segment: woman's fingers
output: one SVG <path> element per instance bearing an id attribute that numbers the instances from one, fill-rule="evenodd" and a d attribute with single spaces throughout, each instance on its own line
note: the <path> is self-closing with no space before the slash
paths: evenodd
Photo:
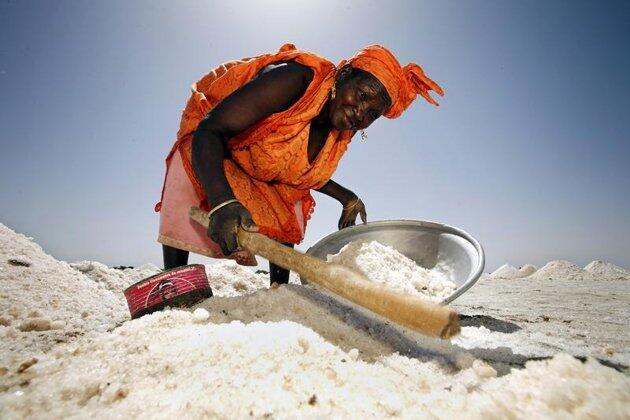
<path id="1" fill-rule="evenodd" d="M 234 226 L 234 228 L 228 231 L 226 234 L 224 241 L 225 250 L 222 250 L 226 256 L 229 255 L 238 249 L 238 240 L 237 236 L 238 226 Z"/>
<path id="2" fill-rule="evenodd" d="M 356 211 L 352 211 L 350 215 L 350 217 L 348 221 L 347 226 L 354 226 L 356 223 L 357 212 Z"/>
<path id="3" fill-rule="evenodd" d="M 224 256 L 226 256 L 230 255 L 230 253 L 228 249 L 227 242 L 222 240 L 223 241 L 219 241 L 219 245 Z"/>
<path id="4" fill-rule="evenodd" d="M 241 215 L 240 224 L 241 227 L 245 230 L 251 232 L 258 232 L 259 230 L 258 226 L 256 225 L 251 217 L 251 216 L 248 211 L 245 215 Z"/>
<path id="5" fill-rule="evenodd" d="M 348 209 L 344 209 L 338 223 L 338 227 L 340 230 L 350 226 L 355 226 L 357 217 L 360 217 L 362 222 L 365 224 L 367 223 L 367 214 L 364 203 L 359 199 L 355 204 Z"/>
<path id="6" fill-rule="evenodd" d="M 366 211 L 365 206 L 362 206 L 359 213 L 362 221 L 365 225 L 367 222 L 367 215 Z"/>

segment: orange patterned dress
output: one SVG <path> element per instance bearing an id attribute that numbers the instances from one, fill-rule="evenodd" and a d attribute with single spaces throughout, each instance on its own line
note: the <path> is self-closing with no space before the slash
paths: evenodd
<path id="1" fill-rule="evenodd" d="M 352 137 L 353 132 L 332 130 L 314 162 L 309 164 L 307 149 L 311 121 L 319 114 L 327 99 L 335 77 L 336 67 L 329 61 L 315 54 L 297 49 L 291 44 L 284 44 L 278 52 L 226 63 L 213 70 L 192 86 L 192 94 L 184 110 L 176 141 L 166 159 L 167 169 L 161 202 L 156 205 L 156 211 L 161 211 L 159 243 L 213 257 L 224 258 L 219 246 L 207 237 L 206 230 L 188 219 L 188 207 L 200 206 L 208 211 L 205 193 L 192 168 L 191 152 L 193 135 L 199 123 L 212 108 L 228 95 L 255 77 L 266 66 L 277 62 L 293 60 L 314 70 L 314 77 L 303 96 L 287 110 L 271 115 L 228 141 L 230 157 L 222 162 L 226 177 L 236 197 L 250 212 L 261 232 L 282 242 L 299 243 L 303 240 L 306 224 L 316 204 L 309 190 L 320 188 L 331 178 Z M 252 255 L 239 250 L 229 257 L 242 264 L 256 264 Z"/>

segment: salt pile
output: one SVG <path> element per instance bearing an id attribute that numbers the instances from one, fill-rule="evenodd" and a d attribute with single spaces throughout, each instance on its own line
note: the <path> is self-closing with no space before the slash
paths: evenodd
<path id="1" fill-rule="evenodd" d="M 509 264 L 504 264 L 489 275 L 492 279 L 517 279 L 527 277 L 531 275 L 537 271 L 539 267 L 529 264 L 527 264 L 519 268 L 517 268 Z"/>
<path id="2" fill-rule="evenodd" d="M 492 278 L 496 278 L 511 279 L 520 277 L 519 269 L 516 268 L 508 264 L 505 264 L 490 274 Z"/>
<path id="3" fill-rule="evenodd" d="M 270 284 L 269 276 L 262 274 L 257 274 L 245 267 L 238 265 L 235 261 L 229 260 L 225 260 L 215 264 L 206 265 L 206 272 L 210 286 L 214 296 L 229 297 L 239 296 L 251 293 L 261 289 L 269 288 Z"/>
<path id="4" fill-rule="evenodd" d="M 110 333 L 84 338 L 73 344 L 61 346 L 19 374 L 28 379 L 30 385 L 0 395 L 0 418 L 40 417 L 88 417 L 163 418 L 175 416 L 189 418 L 212 417 L 338 417 L 379 418 L 387 416 L 453 418 L 464 414 L 468 418 L 535 417 L 624 418 L 630 410 L 630 378 L 590 360 L 584 364 L 567 355 L 559 355 L 548 361 L 527 363 L 527 368 L 499 378 L 493 368 L 477 360 L 466 369 L 454 374 L 447 373 L 434 363 L 393 355 L 372 363 L 363 362 L 356 351 L 345 352 L 324 340 L 310 329 L 292 322 L 210 324 L 184 311 L 165 311 L 130 321 Z"/>
<path id="5" fill-rule="evenodd" d="M 55 259 L 46 253 L 32 239 L 13 231 L 0 223 L 0 338 L 0 367 L 18 364 L 27 359 L 48 350 L 58 343 L 71 341 L 88 332 L 109 330 L 130 318 L 128 308 L 122 292 L 130 285 L 162 271 L 154 264 L 145 264 L 135 268 L 115 269 L 94 261 L 80 261 L 69 264 Z M 227 260 L 206 267 L 210 285 L 216 296 L 240 296 L 269 286 L 269 278 Z"/>
<path id="6" fill-rule="evenodd" d="M 606 280 L 630 280 L 630 272 L 622 268 L 611 263 L 599 260 L 595 260 L 588 264 L 584 269 L 589 273 L 598 278 Z"/>
<path id="7" fill-rule="evenodd" d="M 522 277 L 527 277 L 535 273 L 538 269 L 535 265 L 527 264 L 519 268 L 518 273 L 519 277 L 524 278 Z"/>
<path id="8" fill-rule="evenodd" d="M 69 264 L 57 260 L 44 252 L 41 247 L 25 236 L 17 233 L 0 223 L 0 338 L 0 367 L 7 367 L 41 352 L 47 351 L 59 342 L 64 342 L 91 331 L 107 331 L 129 318 L 127 306 L 122 294 L 114 293 L 71 267 Z"/>
<path id="9" fill-rule="evenodd" d="M 526 264 L 518 269 L 508 264 L 503 265 L 488 276 L 493 279 L 510 279 L 523 278 L 553 280 L 563 279 L 576 280 L 590 279 L 611 280 L 630 280 L 630 272 L 621 267 L 615 265 L 611 263 L 599 260 L 592 261 L 583 269 L 569 261 L 557 260 L 548 263 L 540 269 L 534 265 Z"/>
<path id="10" fill-rule="evenodd" d="M 245 267 L 238 265 L 234 260 L 220 260 L 213 264 L 206 265 L 205 269 L 208 280 L 214 296 L 231 297 L 252 293 L 258 290 L 269 288 L 269 277 L 264 274 L 257 274 Z M 118 294 L 135 283 L 158 273 L 162 270 L 153 264 L 145 264 L 136 268 L 115 269 L 98 262 L 90 261 L 82 261 L 69 264 L 71 267 L 83 273 L 99 285 Z M 292 283 L 296 283 L 296 278 L 292 277 Z"/>
<path id="11" fill-rule="evenodd" d="M 362 242 L 356 241 L 345 245 L 337 254 L 328 256 L 327 261 L 341 264 L 362 273 L 370 280 L 387 286 L 400 292 L 428 298 L 434 301 L 441 301 L 452 294 L 457 287 L 449 278 L 447 274 L 447 267 L 437 267 L 431 270 L 419 266 L 413 261 L 391 247 L 379 243 L 375 241 L 369 242 Z"/>
<path id="12" fill-rule="evenodd" d="M 589 275 L 590 274 L 580 267 L 568 261 L 560 260 L 556 261 L 551 261 L 531 275 L 530 278 L 538 280 L 555 280 L 559 279 L 574 280 L 580 280 Z"/>
<path id="13" fill-rule="evenodd" d="M 69 263 L 71 267 L 81 272 L 94 281 L 111 291 L 117 293 L 124 290 L 133 284 L 141 280 L 153 276 L 162 270 L 153 264 L 145 264 L 136 268 L 115 269 L 107 266 L 99 262 L 91 261 L 78 261 L 80 262 Z"/>
<path id="14" fill-rule="evenodd" d="M 557 355 L 549 361 L 529 362 L 525 368 L 498 378 L 494 367 L 463 353 L 458 373 L 435 362 L 392 354 L 368 364 L 356 349 L 345 351 L 327 341 L 311 329 L 291 321 L 212 324 L 209 311 L 201 307 L 192 312 L 168 310 L 130 321 L 122 293 L 109 290 L 133 281 L 106 267 L 88 263 L 72 266 L 48 256 L 28 238 L 0 225 L 0 351 L 0 418 L 123 417 L 139 418 L 192 417 L 383 417 L 390 416 L 451 418 L 465 414 L 466 418 L 527 417 L 627 418 L 630 413 L 630 378 L 591 359 L 584 364 L 568 355 Z M 231 263 L 206 267 L 217 296 L 237 296 L 268 287 L 268 278 Z M 286 309 L 287 303 L 282 294 L 266 292 L 268 306 Z M 396 261 L 391 251 L 381 249 L 381 259 Z M 31 326 L 24 331 L 14 327 L 27 319 Z M 49 325 L 40 318 L 60 329 L 36 331 Z M 388 274 L 388 279 L 405 280 Z"/>

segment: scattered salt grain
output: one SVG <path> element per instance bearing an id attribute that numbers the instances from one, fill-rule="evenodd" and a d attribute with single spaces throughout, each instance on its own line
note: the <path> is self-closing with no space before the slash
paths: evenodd
<path id="1" fill-rule="evenodd" d="M 10 265 L 14 266 L 23 267 L 29 267 L 33 264 L 32 263 L 29 259 L 26 258 L 14 257 L 12 258 L 8 258 L 7 261 Z"/>
<path id="2" fill-rule="evenodd" d="M 492 378 L 497 376 L 496 370 L 485 362 L 481 360 L 474 360 L 472 364 L 472 368 L 477 375 L 481 378 Z"/>
<path id="3" fill-rule="evenodd" d="M 194 320 L 199 323 L 204 322 L 208 320 L 210 316 L 209 312 L 206 309 L 202 308 L 198 308 L 194 310 L 193 315 Z"/>
<path id="4" fill-rule="evenodd" d="M 38 363 L 39 359 L 33 357 L 20 363 L 17 369 L 17 374 L 22 373 L 37 363 Z"/>
<path id="5" fill-rule="evenodd" d="M 55 321 L 51 322 L 50 327 L 53 330 L 60 330 L 64 328 L 65 326 L 65 322 L 60 320 Z"/>
<path id="6" fill-rule="evenodd" d="M 24 332 L 35 331 L 46 331 L 51 329 L 51 324 L 50 320 L 42 318 L 28 318 L 23 320 L 18 327 L 19 330 Z"/>

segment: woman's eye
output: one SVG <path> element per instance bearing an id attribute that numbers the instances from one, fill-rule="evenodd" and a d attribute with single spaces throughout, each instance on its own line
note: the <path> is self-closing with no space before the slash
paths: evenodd
<path id="1" fill-rule="evenodd" d="M 361 99 L 365 100 L 367 98 L 367 94 L 363 91 L 360 91 L 359 96 Z"/>

